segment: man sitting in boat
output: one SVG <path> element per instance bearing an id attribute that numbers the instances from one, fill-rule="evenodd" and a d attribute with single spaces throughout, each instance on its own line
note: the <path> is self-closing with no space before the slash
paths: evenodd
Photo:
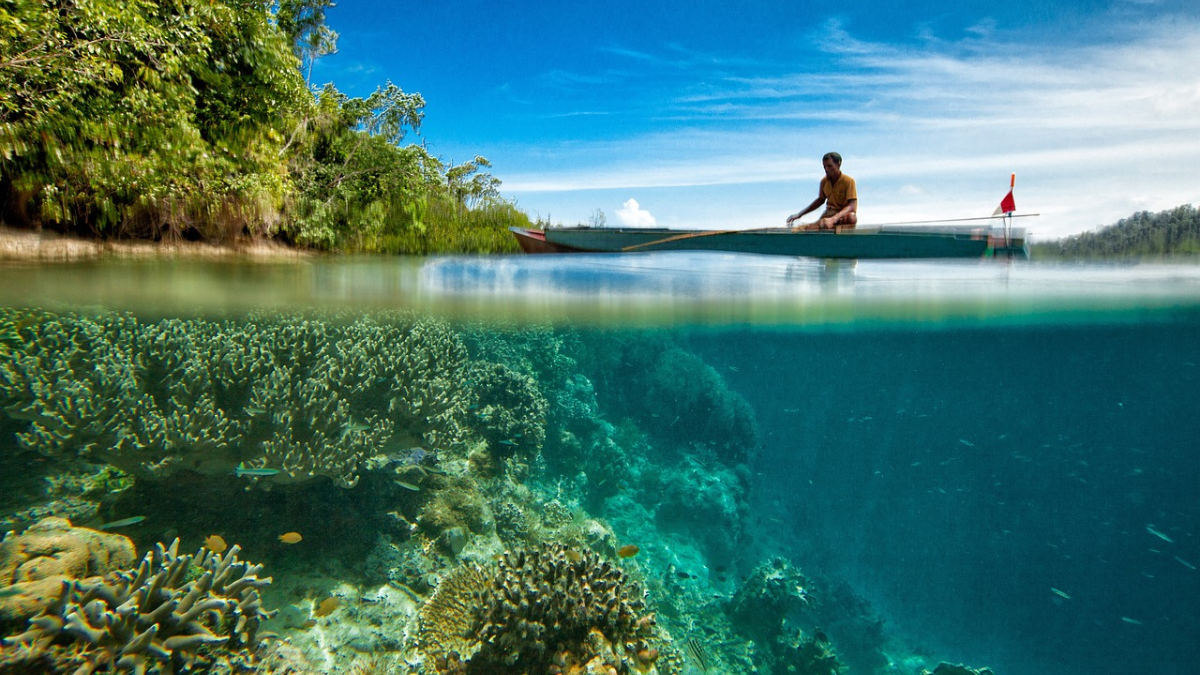
<path id="1" fill-rule="evenodd" d="M 826 203 L 826 210 L 818 221 L 809 225 L 796 225 L 792 230 L 822 230 L 840 228 L 853 228 L 857 223 L 857 200 L 856 185 L 853 178 L 841 172 L 842 157 L 836 151 L 824 154 L 822 161 L 826 176 L 821 181 L 817 198 L 802 211 L 787 218 L 787 226 Z"/>

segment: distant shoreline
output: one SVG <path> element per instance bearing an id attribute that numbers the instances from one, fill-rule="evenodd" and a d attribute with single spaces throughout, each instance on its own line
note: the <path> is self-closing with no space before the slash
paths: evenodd
<path id="1" fill-rule="evenodd" d="M 37 262 L 76 262 L 106 258 L 127 259 L 157 259 L 222 260 L 245 262 L 279 262 L 309 260 L 320 254 L 290 247 L 276 242 L 262 241 L 225 245 L 189 241 L 155 242 L 132 240 L 91 240 L 44 231 L 21 230 L 0 226 L 0 261 Z"/>

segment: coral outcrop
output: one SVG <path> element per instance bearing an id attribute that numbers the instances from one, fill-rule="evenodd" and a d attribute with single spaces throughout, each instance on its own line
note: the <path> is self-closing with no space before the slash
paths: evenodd
<path id="1" fill-rule="evenodd" d="M 977 669 L 973 669 L 960 664 L 958 665 L 946 663 L 940 663 L 931 674 L 928 670 L 922 670 L 922 675 L 993 675 L 993 671 L 987 668 Z"/>
<path id="2" fill-rule="evenodd" d="M 845 670 L 827 635 L 819 629 L 808 631 L 790 626 L 791 620 L 813 609 L 810 581 L 786 559 L 776 557 L 759 564 L 737 591 L 729 604 L 727 611 L 737 631 L 754 640 L 758 647 L 755 659 L 760 670 L 781 675 L 834 675 Z"/>
<path id="3" fill-rule="evenodd" d="M 543 548 L 504 553 L 493 566 L 468 565 L 458 569 L 443 581 L 420 612 L 418 626 L 418 646 L 438 673 L 583 673 L 678 672 L 678 659 L 647 607 L 641 587 L 619 568 L 590 551 L 582 551 L 552 544 Z"/>
<path id="4" fill-rule="evenodd" d="M 521 374 L 501 364 L 483 363 L 473 367 L 469 375 L 473 393 L 471 426 L 486 440 L 492 453 L 499 456 L 515 454 L 533 456 L 540 450 L 545 439 L 547 402 L 538 390 L 536 381 L 530 376 Z"/>
<path id="5" fill-rule="evenodd" d="M 64 581 L 60 597 L 41 614 L 31 619 L 28 631 L 4 639 L 5 649 L 0 660 L 0 673 L 34 672 L 51 673 L 90 673 L 98 669 L 169 674 L 185 670 L 202 673 L 216 659 L 231 661 L 248 656 L 256 646 L 258 627 L 270 615 L 261 605 L 260 590 L 272 581 L 258 576 L 262 567 L 238 560 L 236 544 L 220 555 L 202 547 L 196 554 L 178 555 L 178 538 L 169 546 L 160 545 L 146 554 L 136 568 L 113 572 L 101 578 Z"/>
<path id="6" fill-rule="evenodd" d="M 71 460 L 82 453 L 140 477 L 166 477 L 182 469 L 212 474 L 230 472 L 237 467 L 279 470 L 270 481 L 304 480 L 321 474 L 349 487 L 358 482 L 360 462 L 387 442 L 443 446 L 460 440 L 470 391 L 464 373 L 469 361 L 461 340 L 446 324 L 391 313 L 349 321 L 305 316 L 254 317 L 244 322 L 170 319 L 146 324 L 123 312 L 90 315 L 66 314 L 21 327 L 23 349 L 0 351 L 0 409 L 27 426 L 15 435 L 22 446 L 53 458 Z"/>
<path id="7" fill-rule="evenodd" d="M 802 608 L 811 601 L 809 580 L 785 558 L 775 557 L 758 565 L 733 596 L 728 608 L 728 612 L 740 631 L 763 643 L 773 642 L 783 634 L 784 621 L 788 614 Z"/>
<path id="8" fill-rule="evenodd" d="M 132 566 L 137 559 L 132 541 L 123 536 L 84 528 L 73 527 L 68 519 L 51 517 L 42 519 L 19 535 L 7 537 L 0 544 L 0 623 L 0 629 L 19 625 L 48 607 L 61 595 L 64 581 L 103 575 L 111 571 Z"/>

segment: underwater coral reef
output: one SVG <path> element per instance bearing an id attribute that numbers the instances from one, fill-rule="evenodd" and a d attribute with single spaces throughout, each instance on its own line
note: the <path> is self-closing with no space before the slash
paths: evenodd
<path id="1" fill-rule="evenodd" d="M 0 528 L 7 532 L 0 548 L 0 673 L 293 673 L 670 674 L 754 672 L 823 675 L 848 671 L 916 675 L 924 660 L 903 671 L 884 652 L 897 650 L 865 603 L 844 585 L 803 573 L 754 531 L 747 516 L 754 458 L 762 441 L 753 408 L 714 370 L 665 331 L 608 333 L 563 326 L 458 325 L 409 314 L 257 313 L 235 318 L 154 318 L 120 312 L 0 310 Z"/>

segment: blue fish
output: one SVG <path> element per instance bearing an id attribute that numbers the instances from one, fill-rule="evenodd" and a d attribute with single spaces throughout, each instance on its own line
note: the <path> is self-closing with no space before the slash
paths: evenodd
<path id="1" fill-rule="evenodd" d="M 235 476 L 239 478 L 247 476 L 254 477 L 268 477 L 277 475 L 282 472 L 278 469 L 264 468 L 247 468 L 240 464 L 234 471 Z"/>
<path id="2" fill-rule="evenodd" d="M 134 525 L 142 522 L 146 520 L 147 516 L 134 516 L 102 524 L 99 529 L 104 530 L 114 529 Z"/>

